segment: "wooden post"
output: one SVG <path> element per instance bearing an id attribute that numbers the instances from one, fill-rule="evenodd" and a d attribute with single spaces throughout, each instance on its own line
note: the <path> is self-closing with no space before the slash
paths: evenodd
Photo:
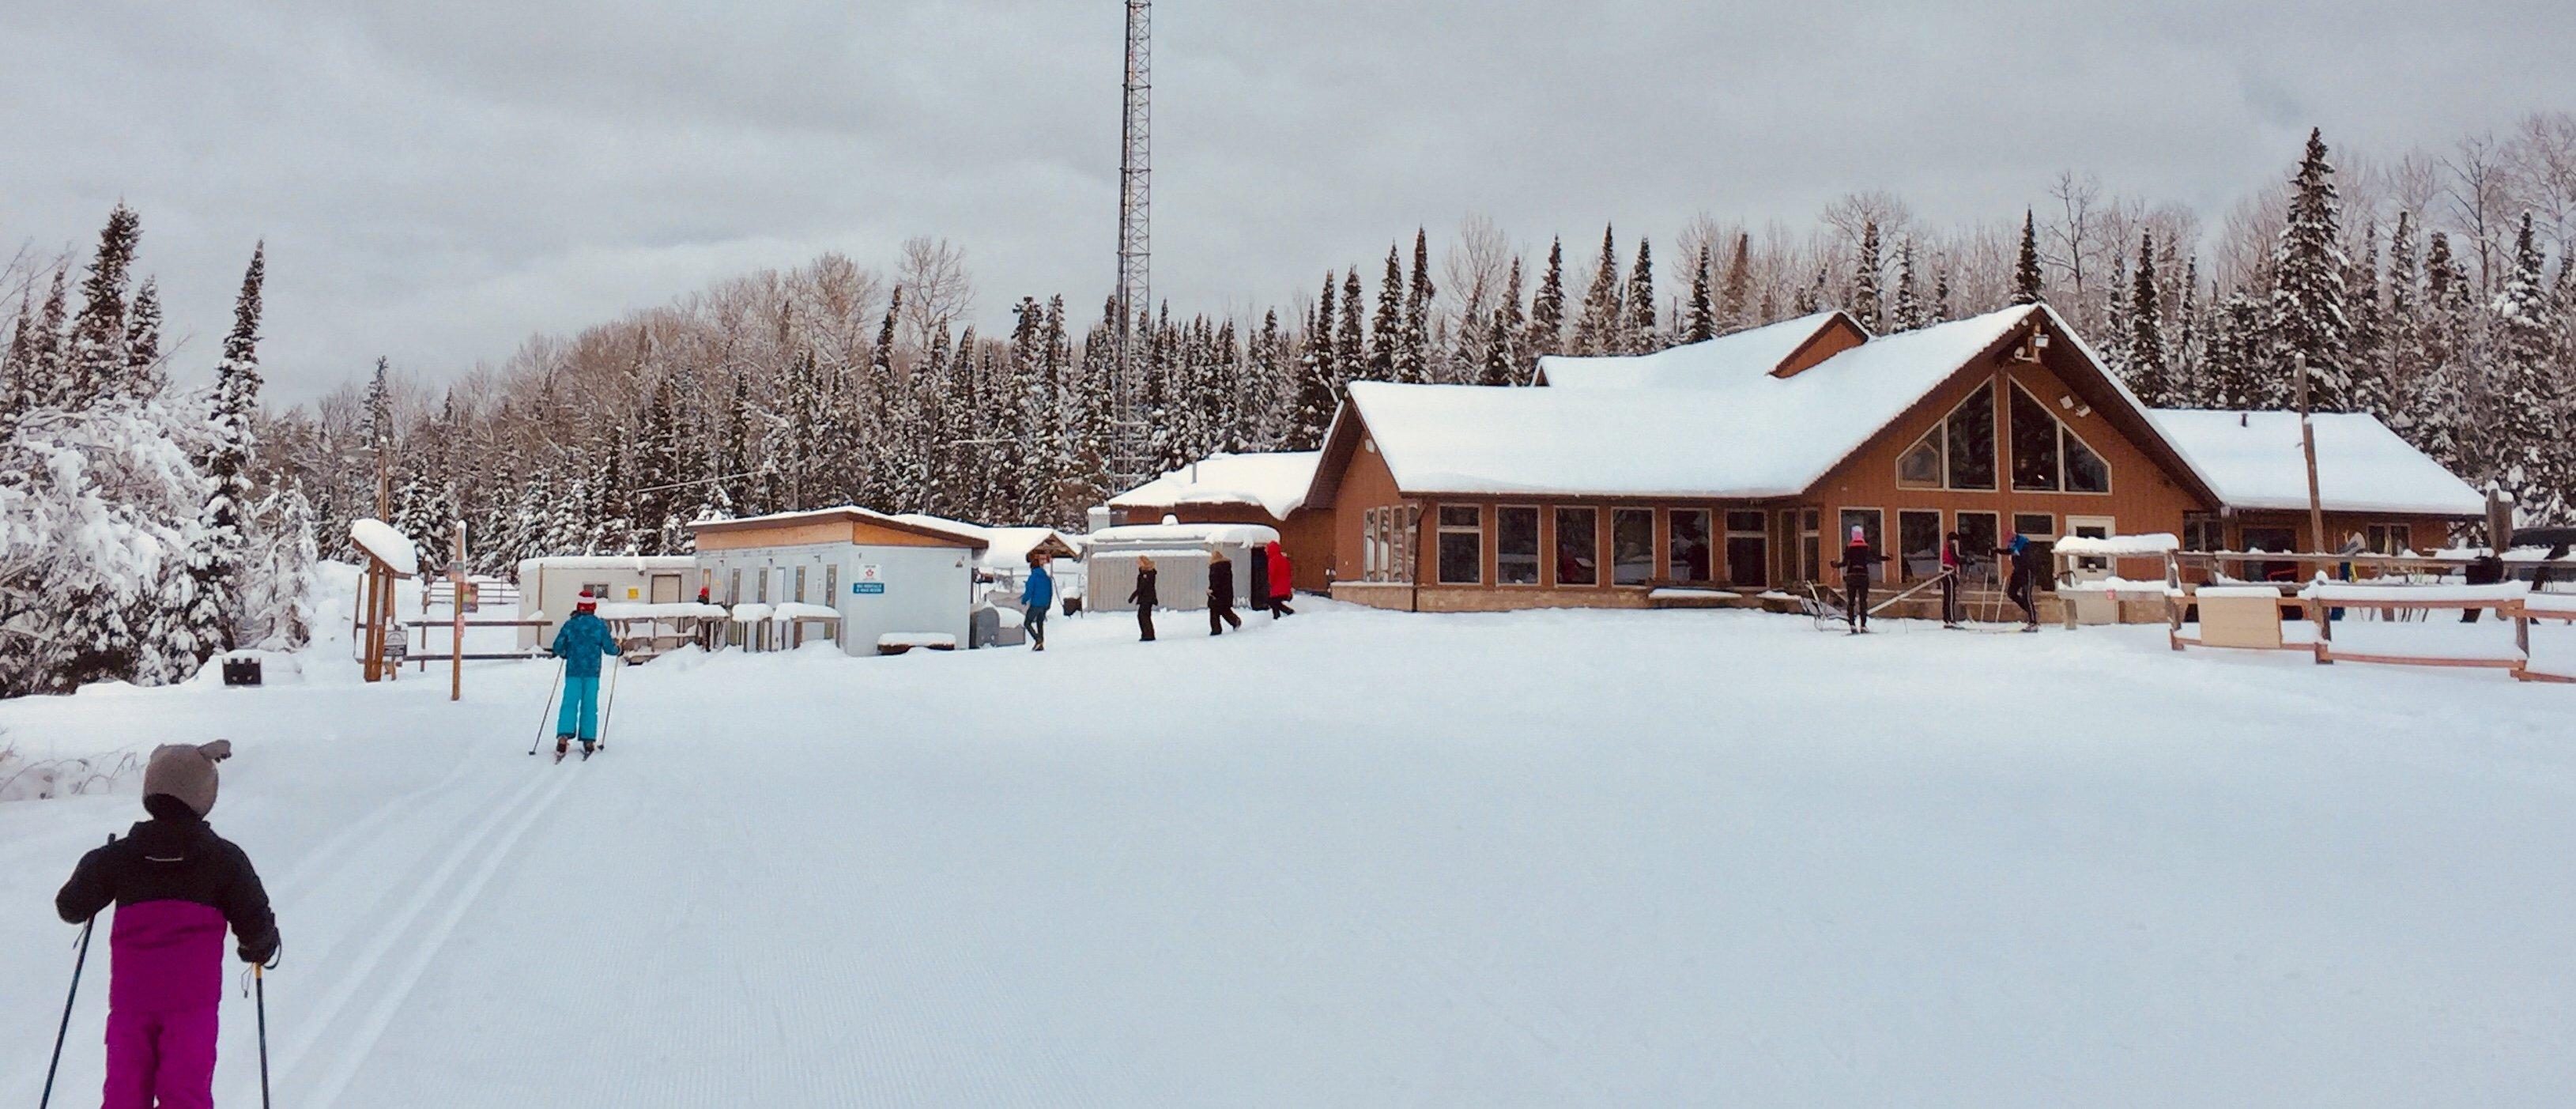
<path id="1" fill-rule="evenodd" d="M 2179 560 L 2176 552 L 2168 551 L 2165 556 L 2166 567 L 2164 599 L 2168 618 L 2169 648 L 2176 651 L 2184 650 L 2178 633 L 2182 623 L 2183 606 L 2178 596 L 2181 591 Z"/>
<path id="2" fill-rule="evenodd" d="M 2487 511 L 2488 545 L 2499 557 L 2510 547 L 2514 530 L 2512 502 L 2505 498 L 2499 490 L 2489 489 Z"/>

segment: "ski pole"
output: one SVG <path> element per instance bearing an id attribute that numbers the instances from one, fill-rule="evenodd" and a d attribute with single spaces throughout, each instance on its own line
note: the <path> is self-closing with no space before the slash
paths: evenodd
<path id="1" fill-rule="evenodd" d="M 533 757 L 542 745 L 546 736 L 547 721 L 553 714 L 555 697 L 563 684 L 563 676 L 568 663 L 568 659 L 559 662 L 558 676 L 550 688 L 544 711 L 541 715 L 540 730 L 528 754 Z"/>
<path id="2" fill-rule="evenodd" d="M 613 721 L 615 697 L 620 675 L 625 666 L 622 656 L 613 666 L 609 676 L 608 690 L 603 709 L 600 733 L 597 745 L 603 751 L 609 734 L 609 726 Z"/>
<path id="3" fill-rule="evenodd" d="M 267 1109 L 270 1103 L 270 1084 L 266 1035 L 264 993 L 264 965 L 255 964 L 253 970 L 256 1004 L 263 1109 Z"/>
<path id="4" fill-rule="evenodd" d="M 79 938 L 75 967 L 57 1037 L 40 1101 L 40 1109 L 50 1104 L 50 1094 L 55 1081 L 61 1052 L 66 1041 L 69 1021 L 72 1015 L 79 982 L 85 967 L 86 955 L 94 929 L 96 913 L 85 922 Z M 116 837 L 111 833 L 106 840 L 113 845 Z"/>

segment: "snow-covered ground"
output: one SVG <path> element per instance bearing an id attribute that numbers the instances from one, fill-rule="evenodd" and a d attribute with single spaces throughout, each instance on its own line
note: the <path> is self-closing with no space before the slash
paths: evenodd
<path id="1" fill-rule="evenodd" d="M 2301 655 L 2166 651 L 2161 627 L 1975 636 L 1903 624 L 1864 639 L 1817 633 L 1805 619 L 1738 612 L 1398 615 L 1323 604 L 1210 642 L 1180 613 L 1147 645 L 1120 615 L 1054 621 L 1049 652 L 677 656 L 622 673 L 609 752 L 588 764 L 529 759 L 552 665 L 478 664 L 453 705 L 442 673 L 374 689 L 350 683 L 344 644 L 317 647 L 300 686 L 97 692 L 0 704 L 0 729 L 58 752 L 227 736 L 239 743 L 213 822 L 261 865 L 287 940 L 268 1006 L 279 1105 L 354 1106 L 1016 1104 L 2562 1105 L 2576 1082 L 2576 750 L 2566 726 L 2576 689 L 2519 685 L 2498 674 L 2312 665 Z M 34 1100 L 73 951 L 49 901 L 77 854 L 140 815 L 129 781 L 117 795 L 0 804 L 0 1101 Z M 104 959 L 83 988 L 66 1068 L 67 1105 L 96 1096 Z M 228 996 L 219 1100 L 257 1097 L 249 1003 Z"/>

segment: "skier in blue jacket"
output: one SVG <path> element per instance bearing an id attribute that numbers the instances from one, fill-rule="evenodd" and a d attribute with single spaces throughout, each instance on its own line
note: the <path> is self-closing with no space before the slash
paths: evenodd
<path id="1" fill-rule="evenodd" d="M 594 750 L 597 739 L 602 656 L 623 654 L 606 624 L 596 615 L 597 597 L 585 590 L 578 598 L 575 614 L 564 622 L 553 641 L 550 653 L 565 660 L 562 706 L 557 719 L 557 758 L 564 757 L 577 734 L 586 756 Z"/>
<path id="2" fill-rule="evenodd" d="M 1021 598 L 1025 611 L 1025 627 L 1034 651 L 1044 651 L 1044 625 L 1054 597 L 1054 586 L 1049 568 L 1051 557 L 1044 552 L 1032 551 L 1028 557 L 1029 567 Z"/>

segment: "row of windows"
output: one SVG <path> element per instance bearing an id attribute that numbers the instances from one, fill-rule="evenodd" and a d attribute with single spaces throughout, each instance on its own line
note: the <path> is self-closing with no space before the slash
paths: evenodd
<path id="1" fill-rule="evenodd" d="M 1494 571 L 1497 585 L 1540 585 L 1543 562 L 1553 562 L 1553 585 L 1590 586 L 1604 583 L 1629 586 L 1646 585 L 1657 577 L 1655 509 L 1639 508 L 1553 507 L 1553 551 L 1542 551 L 1541 512 L 1536 506 L 1504 506 L 1494 509 Z M 1765 513 L 1755 510 L 1667 509 L 1662 567 L 1674 582 L 1700 584 L 1729 580 L 1759 584 L 1767 578 L 1768 538 Z M 1437 510 L 1433 540 L 1436 583 L 1447 585 L 1483 585 L 1485 531 L 1482 506 L 1442 505 Z M 1376 512 L 1396 518 L 1404 509 L 1373 510 L 1368 527 L 1378 527 Z M 1602 525 L 1607 515 L 1607 563 L 1604 567 Z"/>
<path id="2" fill-rule="evenodd" d="M 2014 491 L 2037 492 L 2110 493 L 2110 468 L 2098 454 L 2016 381 L 2009 386 L 2011 479 Z M 1897 478 L 1900 488 L 1991 491 L 1997 486 L 1995 408 L 1991 392 L 1982 389 L 1966 399 L 1899 457 Z"/>
<path id="3" fill-rule="evenodd" d="M 1542 551 L 1541 507 L 1503 506 L 1492 509 L 1495 585 L 1591 586 L 1604 583 L 1601 518 L 1608 515 L 1608 584 L 1640 587 L 1659 581 L 1654 509 L 1638 508 L 1553 507 L 1553 551 Z M 2014 513 L 2009 516 L 1990 510 L 1952 510 L 1922 509 L 1896 509 L 1897 547 L 1887 546 L 1887 509 L 1845 508 L 1839 511 L 1834 553 L 1854 527 L 1886 561 L 1879 573 L 1890 580 L 1917 580 L 1939 573 L 1942 539 L 1952 529 L 1961 533 L 1960 551 L 1973 566 L 1989 561 L 2008 533 L 2046 539 L 2060 535 L 2059 518 L 2053 513 Z M 1667 509 L 1665 516 L 1662 580 L 1684 585 L 1721 583 L 1750 587 L 1771 583 L 1769 515 L 1760 510 Z M 1484 585 L 1486 529 L 1481 505 L 1438 505 L 1432 535 L 1435 582 L 1442 585 Z M 1779 531 L 1799 537 L 1794 561 L 1784 556 L 1782 577 L 1819 581 L 1826 566 L 1817 509 L 1781 510 Z M 1418 509 L 1388 508 L 1367 513 L 1371 549 L 1403 554 L 1407 520 L 1419 521 Z M 2115 521 L 2109 516 L 2067 516 L 2064 534 L 2107 537 L 2115 533 Z M 1371 562 L 1372 581 L 1411 581 L 1409 562 L 1384 567 Z M 1552 554 L 1553 576 L 1542 583 L 1542 560 Z"/>
<path id="4" fill-rule="evenodd" d="M 746 597 L 744 592 L 745 570 L 737 568 L 729 571 L 726 597 L 722 603 L 769 603 L 771 595 L 771 573 L 763 571 L 752 571 L 753 595 Z M 783 601 L 795 603 L 808 603 L 809 567 L 776 568 L 781 587 L 779 592 Z M 811 603 L 833 604 L 838 600 L 838 564 L 822 565 L 820 600 Z"/>

